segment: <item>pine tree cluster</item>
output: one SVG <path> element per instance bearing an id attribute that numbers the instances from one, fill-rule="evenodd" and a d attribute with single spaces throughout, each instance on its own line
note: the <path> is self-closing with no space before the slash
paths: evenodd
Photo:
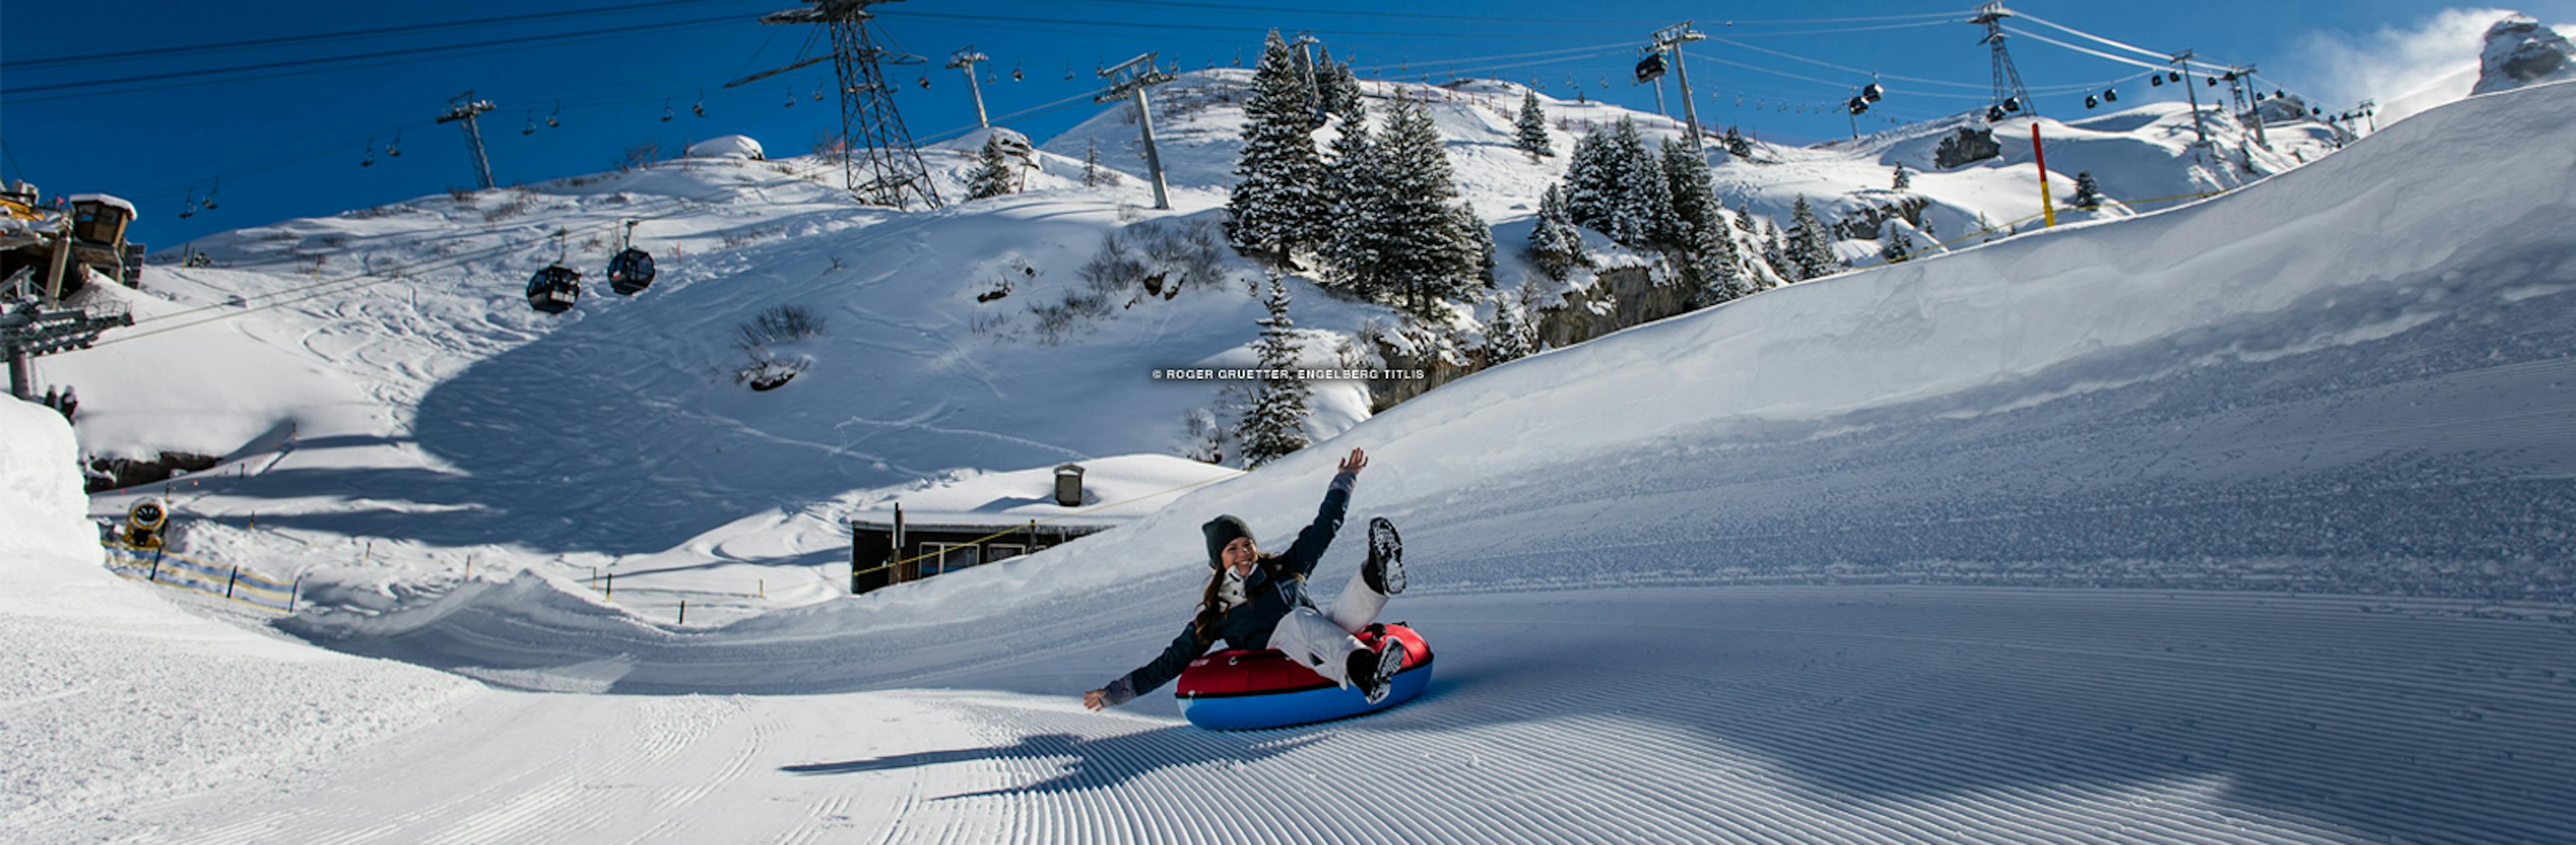
<path id="1" fill-rule="evenodd" d="M 1268 35 L 1246 107 L 1248 119 L 1229 208 L 1228 235 L 1240 251 L 1266 257 L 1274 266 L 1291 267 L 1301 253 L 1324 258 L 1326 282 L 1368 300 L 1392 303 L 1417 316 L 1435 319 L 1446 301 L 1458 299 L 1491 280 L 1494 248 L 1489 228 L 1461 201 L 1447 155 L 1424 105 L 1399 96 L 1388 109 L 1382 130 L 1371 131 L 1357 82 L 1346 64 L 1332 62 L 1328 50 L 1307 69 L 1303 52 L 1292 48 L 1274 31 Z M 1342 121 L 1328 158 L 1316 150 L 1312 133 L 1329 115 Z"/>
<path id="2" fill-rule="evenodd" d="M 1579 138 L 1571 154 L 1561 202 L 1554 187 L 1542 198 L 1539 219 L 1531 234 L 1530 255 L 1542 270 L 1559 279 L 1566 270 L 1588 262 L 1575 227 L 1591 228 L 1630 248 L 1660 250 L 1673 256 L 1697 286 L 1692 299 L 1699 306 L 1714 305 L 1754 292 L 1758 285 L 1735 241 L 1735 231 L 1752 232 L 1749 216 L 1732 218 L 1715 193 L 1703 153 L 1678 139 L 1668 139 L 1651 155 L 1633 121 L 1623 119 L 1611 127 Z"/>

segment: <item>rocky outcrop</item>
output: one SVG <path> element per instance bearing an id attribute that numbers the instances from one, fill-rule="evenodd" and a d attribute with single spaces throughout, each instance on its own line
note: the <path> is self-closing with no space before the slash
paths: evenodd
<path id="1" fill-rule="evenodd" d="M 1908 196 L 1884 205 L 1874 203 L 1840 216 L 1832 226 L 1838 239 L 1849 240 L 1866 240 L 1879 238 L 1887 220 L 1902 219 L 1911 227 L 1919 230 L 1923 224 L 1923 213 L 1929 208 L 1930 200 L 1919 196 Z"/>
<path id="2" fill-rule="evenodd" d="M 2516 15 L 2497 21 L 2486 33 L 2479 78 L 2472 90 L 2472 94 L 2485 94 L 2545 82 L 2576 78 L 2576 49 L 2564 36 L 2528 17 Z"/>
<path id="3" fill-rule="evenodd" d="M 1973 162 L 2001 156 L 2001 145 L 1994 140 L 1992 129 L 1962 126 L 1957 129 L 1955 134 L 1942 139 L 1935 153 L 1935 165 L 1942 169 L 1954 168 Z"/>

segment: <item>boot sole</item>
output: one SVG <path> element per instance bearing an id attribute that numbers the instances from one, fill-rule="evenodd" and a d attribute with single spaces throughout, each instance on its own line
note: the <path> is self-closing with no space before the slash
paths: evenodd
<path id="1" fill-rule="evenodd" d="M 1392 692 L 1392 680 L 1401 669 L 1405 654 L 1403 645 L 1389 640 L 1382 645 L 1376 669 L 1378 682 L 1372 692 L 1364 692 L 1367 702 L 1373 705 L 1384 700 Z"/>
<path id="2" fill-rule="evenodd" d="M 1390 521 L 1382 517 L 1372 518 L 1369 527 L 1369 544 L 1370 556 L 1378 571 L 1382 595 L 1393 595 L 1403 592 L 1407 583 L 1402 563 L 1402 542 L 1395 528 Z"/>

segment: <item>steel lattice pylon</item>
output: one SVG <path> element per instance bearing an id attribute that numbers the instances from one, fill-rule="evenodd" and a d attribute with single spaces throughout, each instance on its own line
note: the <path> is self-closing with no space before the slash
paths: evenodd
<path id="1" fill-rule="evenodd" d="M 818 23 L 828 25 L 835 67 L 841 89 L 842 157 L 845 187 L 876 203 L 906 208 L 915 196 L 932 209 L 943 204 L 894 102 L 878 62 L 885 52 L 878 47 L 869 27 L 871 5 L 897 0 L 805 0 L 812 7 L 771 13 L 759 19 L 762 24 Z M 863 149 L 869 177 L 862 182 L 855 157 Z"/>
<path id="2" fill-rule="evenodd" d="M 1987 33 L 1981 40 L 1991 46 L 1993 107 L 2001 109 L 2008 100 L 2036 117 L 2036 105 L 2029 96 L 2006 47 L 2006 35 L 2001 30 L 2001 21 L 2014 14 L 1997 2 L 1990 2 L 1980 7 L 1976 16 L 1968 22 L 1983 25 Z"/>

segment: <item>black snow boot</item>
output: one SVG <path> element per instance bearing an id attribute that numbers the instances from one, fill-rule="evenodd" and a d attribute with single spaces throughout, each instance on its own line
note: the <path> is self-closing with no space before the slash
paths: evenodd
<path id="1" fill-rule="evenodd" d="M 1390 637 L 1381 641 L 1380 648 L 1375 651 L 1363 649 L 1353 651 L 1347 659 L 1346 668 L 1348 677 L 1352 684 L 1360 690 L 1369 704 L 1375 704 L 1384 700 L 1391 690 L 1392 678 L 1401 668 L 1405 653 L 1403 645 Z"/>
<path id="2" fill-rule="evenodd" d="M 1368 531 L 1368 554 L 1363 570 L 1363 578 L 1368 587 L 1382 595 L 1392 596 L 1403 592 L 1407 583 L 1402 561 L 1402 542 L 1395 528 L 1390 521 L 1382 517 L 1371 518 Z"/>

